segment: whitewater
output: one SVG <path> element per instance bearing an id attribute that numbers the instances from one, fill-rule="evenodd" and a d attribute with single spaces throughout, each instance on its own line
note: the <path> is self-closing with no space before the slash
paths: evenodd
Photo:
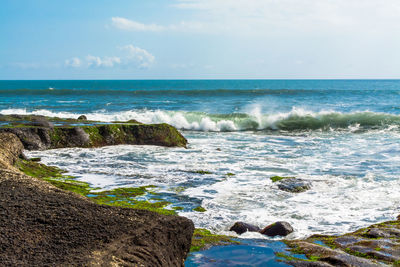
<path id="1" fill-rule="evenodd" d="M 332 81 L 328 80 L 279 80 L 267 81 L 258 80 L 237 81 L 0 81 L 0 114 L 32 114 L 74 119 L 83 114 L 90 120 L 110 123 L 134 119 L 144 123 L 168 123 L 179 129 L 189 142 L 188 148 L 167 148 L 152 146 L 119 146 L 90 149 L 74 148 L 29 152 L 29 156 L 42 158 L 43 163 L 63 168 L 80 180 L 105 189 L 154 185 L 162 198 L 171 202 L 171 207 L 183 207 L 179 214 L 193 220 L 196 226 L 209 229 L 216 233 L 231 234 L 227 229 L 237 221 L 243 221 L 263 227 L 276 221 L 288 221 L 296 231 L 287 238 L 301 238 L 316 234 L 341 234 L 379 222 L 392 219 L 400 213 L 400 93 L 400 82 L 395 80 Z M 298 194 L 281 191 L 269 178 L 276 175 L 292 176 L 309 181 L 312 185 L 310 190 Z M 256 233 L 246 233 L 242 237 L 251 239 L 268 238 Z M 207 210 L 203 213 L 192 211 L 200 205 Z"/>

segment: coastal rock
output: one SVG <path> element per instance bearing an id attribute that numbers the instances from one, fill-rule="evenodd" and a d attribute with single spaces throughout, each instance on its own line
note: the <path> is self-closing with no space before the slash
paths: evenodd
<path id="1" fill-rule="evenodd" d="M 23 174 L 13 167 L 23 149 L 23 145 L 17 137 L 10 133 L 0 133 L 0 259 L 1 265 L 8 266 L 184 266 L 184 261 L 190 249 L 194 226 L 190 220 L 180 216 L 167 216 L 148 211 L 95 204 L 90 200 L 79 195 L 56 188 L 46 181 L 34 178 Z"/>
<path id="2" fill-rule="evenodd" d="M 260 233 L 271 237 L 278 236 L 286 236 L 294 231 L 291 225 L 287 222 L 281 221 L 283 222 L 277 222 L 266 227 L 262 230 L 261 229 Z"/>
<path id="3" fill-rule="evenodd" d="M 46 119 L 45 117 L 34 117 L 31 119 L 31 123 L 30 123 L 32 126 L 45 127 L 53 128 L 54 126 L 54 124 Z"/>
<path id="4" fill-rule="evenodd" d="M 400 260 L 400 222 L 397 220 L 374 224 L 369 227 L 360 229 L 354 232 L 338 236 L 314 235 L 305 240 L 289 240 L 284 242 L 292 249 L 294 253 L 298 253 L 305 254 L 308 258 L 314 262 L 330 264 L 332 266 L 397 266 Z M 300 259 L 297 261 L 289 257 L 290 262 L 287 262 L 294 266 L 308 266 L 302 265 L 304 261 Z"/>
<path id="5" fill-rule="evenodd" d="M 17 170 L 14 166 L 14 165 L 18 159 L 19 159 L 22 154 L 24 148 L 22 144 L 18 138 L 14 134 L 8 133 L 0 133 L 0 168 L 7 169 L 14 171 L 18 171 Z"/>
<path id="6" fill-rule="evenodd" d="M 78 120 L 87 120 L 87 117 L 84 115 L 82 115 L 78 117 Z"/>
<path id="7" fill-rule="evenodd" d="M 306 191 L 312 188 L 310 182 L 307 182 L 307 181 L 295 178 L 291 178 L 289 179 L 284 179 L 280 181 L 279 181 L 278 185 L 277 185 L 280 190 L 293 193 L 298 193 Z"/>
<path id="8" fill-rule="evenodd" d="M 177 129 L 170 125 L 166 124 L 151 124 L 129 123 L 107 124 L 85 125 L 76 127 L 67 125 L 52 127 L 42 126 L 46 123 L 41 124 L 41 126 L 33 127 L 31 123 L 28 123 L 17 126 L 19 127 L 4 126 L 0 128 L 0 132 L 7 132 L 15 134 L 21 140 L 26 150 L 41 150 L 57 148 L 72 147 L 99 147 L 103 146 L 124 144 L 141 145 L 155 145 L 171 147 L 177 146 L 180 147 L 186 147 L 187 141 Z M 79 122 L 76 120 L 68 119 L 68 123 L 74 123 Z M 21 120 L 30 120 L 31 118 L 26 116 L 21 118 Z M 16 119 L 13 115 L 10 119 Z"/>
<path id="9" fill-rule="evenodd" d="M 242 222 L 236 222 L 229 230 L 229 231 L 233 231 L 240 235 L 246 232 L 259 232 L 261 229 L 259 227 L 249 224 Z"/>

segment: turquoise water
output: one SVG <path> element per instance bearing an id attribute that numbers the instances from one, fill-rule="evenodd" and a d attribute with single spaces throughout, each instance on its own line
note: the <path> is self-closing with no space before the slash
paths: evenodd
<path id="1" fill-rule="evenodd" d="M 188 149 L 147 146 L 121 146 L 92 149 L 75 148 L 30 152 L 30 156 L 41 157 L 44 163 L 59 166 L 81 180 L 106 189 L 128 186 L 157 185 L 156 191 L 164 198 L 185 209 L 178 213 L 193 220 L 196 226 L 208 229 L 215 233 L 234 234 L 228 231 L 235 221 L 243 221 L 263 227 L 276 221 L 287 220 L 296 231 L 286 238 L 302 238 L 315 234 L 340 234 L 396 217 L 400 212 L 400 81 L 393 80 L 202 80 L 198 81 L 0 81 L 0 114 L 37 114 L 62 117 L 77 117 L 84 113 L 89 119 L 107 122 L 135 119 L 145 123 L 169 123 L 177 127 L 189 141 Z M 236 247 L 218 247 L 191 255 L 187 262 L 187 266 L 221 266 L 225 264 L 240 266 L 257 266 L 257 262 L 280 267 L 273 255 L 280 243 L 256 233 L 246 233 L 240 237 L 246 244 Z M 309 181 L 312 185 L 311 190 L 298 194 L 280 191 L 269 178 L 276 175 L 293 176 Z M 193 211 L 199 204 L 208 211 L 202 213 Z M 196 173 L 197 170 L 206 170 L 207 174 Z M 228 256 L 234 250 L 238 257 Z"/>

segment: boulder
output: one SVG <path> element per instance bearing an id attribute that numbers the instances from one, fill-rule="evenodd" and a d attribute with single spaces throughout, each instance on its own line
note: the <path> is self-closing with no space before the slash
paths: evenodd
<path id="1" fill-rule="evenodd" d="M 54 124 L 46 119 L 47 118 L 41 117 L 33 117 L 30 124 L 33 126 L 44 127 L 53 128 L 54 126 Z"/>
<path id="2" fill-rule="evenodd" d="M 310 182 L 307 182 L 307 181 L 295 178 L 290 178 L 292 179 L 284 179 L 278 182 L 278 188 L 283 191 L 294 193 L 298 193 L 306 191 L 312 188 Z"/>
<path id="3" fill-rule="evenodd" d="M 236 222 L 229 230 L 229 231 L 233 231 L 240 235 L 246 232 L 259 232 L 261 229 L 259 227 L 249 224 L 242 222 Z"/>
<path id="4" fill-rule="evenodd" d="M 87 117 L 84 115 L 82 115 L 78 117 L 78 120 L 87 120 Z"/>
<path id="5" fill-rule="evenodd" d="M 271 237 L 278 236 L 286 236 L 294 231 L 291 225 L 287 222 L 281 221 L 283 222 L 277 222 L 266 227 L 262 230 L 261 229 L 260 233 Z"/>

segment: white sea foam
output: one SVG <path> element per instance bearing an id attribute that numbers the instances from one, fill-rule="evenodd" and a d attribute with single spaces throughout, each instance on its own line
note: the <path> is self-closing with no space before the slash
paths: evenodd
<path id="1" fill-rule="evenodd" d="M 196 205 L 200 204 L 208 211 L 201 213 L 187 210 L 180 214 L 193 220 L 197 227 L 202 227 L 226 234 L 231 225 L 236 221 L 243 221 L 263 227 L 273 222 L 284 220 L 292 224 L 296 231 L 290 238 L 304 237 L 314 234 L 338 234 L 347 232 L 378 222 L 395 218 L 400 212 L 400 194 L 398 189 L 400 185 L 400 148 L 397 143 L 400 137 L 399 132 L 382 132 L 377 130 L 356 135 L 350 132 L 317 132 L 292 136 L 272 135 L 255 135 L 248 132 L 211 133 L 203 132 L 185 132 L 189 142 L 189 148 L 167 148 L 152 146 L 120 146 L 91 149 L 72 148 L 33 152 L 29 152 L 28 156 L 41 156 L 44 163 L 59 166 L 66 169 L 81 180 L 92 183 L 96 187 L 109 188 L 125 186 L 159 185 L 159 192 L 175 192 L 174 187 L 182 187 L 176 205 L 180 206 L 194 201 Z M 294 194 L 281 191 L 268 178 L 275 175 L 295 176 L 312 182 L 312 189 L 304 193 Z M 191 172 L 195 170 L 206 170 L 213 173 L 204 175 Z M 250 238 L 262 238 L 262 235 L 251 234 L 243 236 Z M 228 172 L 234 173 L 234 176 L 226 176 Z"/>

